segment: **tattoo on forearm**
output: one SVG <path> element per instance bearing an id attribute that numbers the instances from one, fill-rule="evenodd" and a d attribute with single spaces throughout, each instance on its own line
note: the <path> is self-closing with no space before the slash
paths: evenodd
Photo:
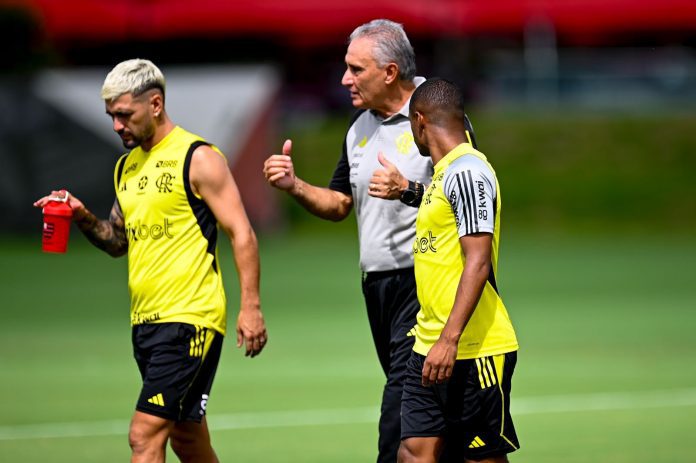
<path id="1" fill-rule="evenodd" d="M 92 244 L 115 257 L 124 255 L 127 251 L 128 245 L 124 224 L 124 219 L 118 201 L 116 201 L 111 211 L 109 220 L 101 220 L 89 211 L 85 210 L 84 216 L 76 221 L 78 227 Z"/>

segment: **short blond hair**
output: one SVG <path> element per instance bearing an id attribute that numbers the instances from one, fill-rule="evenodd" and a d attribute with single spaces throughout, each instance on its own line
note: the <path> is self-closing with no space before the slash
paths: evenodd
<path id="1" fill-rule="evenodd" d="M 135 97 L 139 96 L 151 89 L 159 89 L 164 97 L 165 87 L 165 79 L 163 74 L 158 67 L 148 60 L 144 59 L 129 59 L 118 64 L 107 74 L 101 90 L 101 97 L 106 101 L 111 101 L 125 94 L 130 93 Z"/>

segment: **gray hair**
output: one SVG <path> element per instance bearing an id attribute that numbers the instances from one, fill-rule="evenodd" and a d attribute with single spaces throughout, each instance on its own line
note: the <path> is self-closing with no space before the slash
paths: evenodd
<path id="1" fill-rule="evenodd" d="M 160 69 L 149 60 L 141 59 L 129 59 L 118 64 L 110 71 L 106 77 L 101 90 L 101 97 L 106 101 L 110 101 L 115 99 L 124 94 L 130 93 L 135 97 L 139 96 L 151 89 L 159 89 L 164 96 L 165 86 L 165 79 Z"/>
<path id="2" fill-rule="evenodd" d="M 358 38 L 367 37 L 373 39 L 374 43 L 373 56 L 381 68 L 392 62 L 396 63 L 399 69 L 399 78 L 402 80 L 413 80 L 416 74 L 415 53 L 405 32 L 401 24 L 385 19 L 375 19 L 356 28 L 351 34 L 349 38 L 349 43 Z"/>

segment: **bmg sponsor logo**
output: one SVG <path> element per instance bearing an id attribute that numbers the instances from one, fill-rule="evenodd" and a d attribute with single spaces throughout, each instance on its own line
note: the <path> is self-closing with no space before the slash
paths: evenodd
<path id="1" fill-rule="evenodd" d="M 155 167 L 157 168 L 161 168 L 176 167 L 178 160 L 161 160 L 156 163 Z"/>
<path id="2" fill-rule="evenodd" d="M 172 232 L 172 222 L 167 218 L 165 218 L 162 223 L 148 224 L 137 221 L 133 223 L 128 222 L 125 227 L 127 237 L 129 241 L 143 241 L 149 239 L 158 240 L 164 238 L 170 239 L 174 236 Z"/>

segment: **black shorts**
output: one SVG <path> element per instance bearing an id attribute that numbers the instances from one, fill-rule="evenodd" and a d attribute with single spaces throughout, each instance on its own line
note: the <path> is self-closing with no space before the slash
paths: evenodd
<path id="1" fill-rule="evenodd" d="M 458 360 L 455 364 L 452 376 L 447 382 L 426 387 L 422 386 L 422 371 L 425 357 L 413 352 L 408 362 L 402 401 L 402 440 L 411 437 L 443 437 L 449 452 L 474 461 L 510 453 L 520 447 L 509 411 L 511 380 L 517 357 L 515 352 L 476 359 Z"/>
<path id="2" fill-rule="evenodd" d="M 174 421 L 191 421 L 200 422 L 205 414 L 206 407 L 221 352 L 223 336 L 211 329 L 184 323 L 157 323 L 137 325 L 133 326 L 132 335 L 134 355 L 142 377 L 143 385 L 136 407 L 138 411 Z"/>

